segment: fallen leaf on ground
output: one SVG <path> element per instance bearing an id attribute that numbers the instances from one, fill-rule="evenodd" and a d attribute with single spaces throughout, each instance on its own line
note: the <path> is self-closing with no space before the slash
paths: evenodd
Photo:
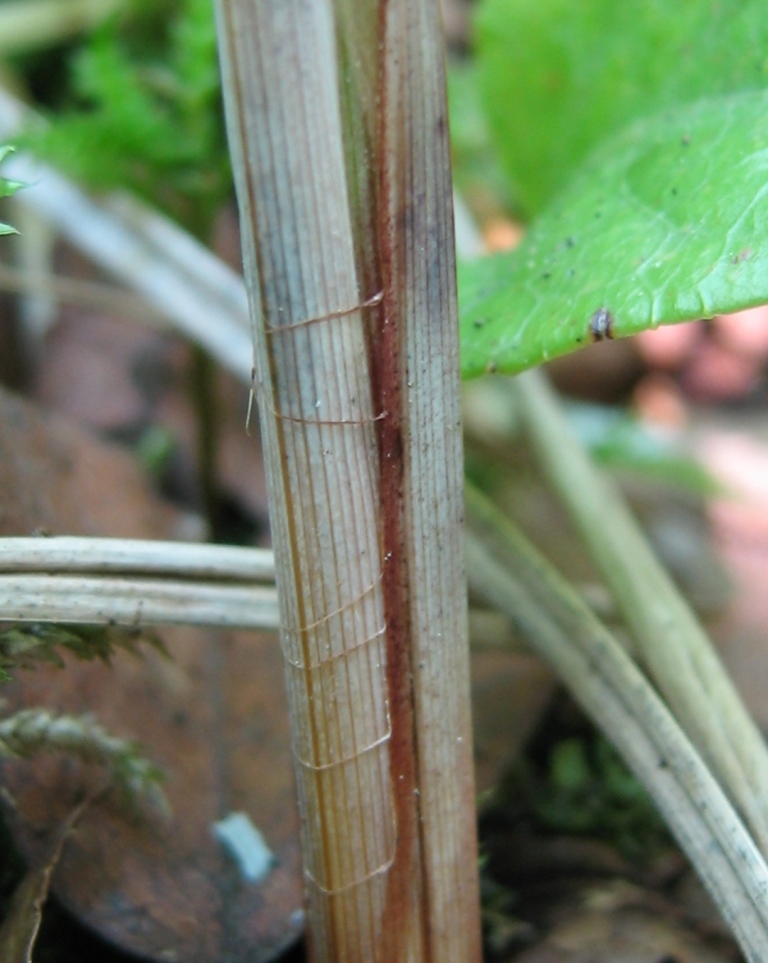
<path id="1" fill-rule="evenodd" d="M 131 815 L 114 797 L 95 802 L 66 847 L 51 886 L 62 902 L 88 925 L 123 948 L 156 960 L 202 963 L 236 958 L 265 963 L 296 939 L 302 928 L 302 888 L 288 721 L 283 689 L 283 664 L 276 635 L 228 634 L 180 628 L 161 632 L 173 659 L 169 661 L 148 647 L 142 659 L 121 652 L 109 666 L 66 660 L 67 668 L 21 672 L 2 692 L 9 710 L 38 705 L 60 712 L 89 712 L 114 735 L 139 741 L 146 755 L 168 773 L 165 790 L 174 815 L 166 821 L 158 814 Z M 119 535 L 125 537 L 173 538 L 182 527 L 179 514 L 153 495 L 131 456 L 115 446 L 97 442 L 62 419 L 48 415 L 0 391 L 0 535 L 28 535 L 40 527 L 54 534 Z M 42 756 L 32 761 L 4 761 L 0 777 L 16 803 L 9 820 L 22 852 L 33 866 L 44 859 L 73 805 L 104 774 L 65 756 Z M 263 837 L 274 857 L 262 882 L 251 882 L 215 833 L 215 825 L 231 813 L 244 812 Z"/>
<path id="2" fill-rule="evenodd" d="M 12 896 L 10 908 L 0 927 L 0 959 L 5 963 L 31 963 L 33 950 L 41 924 L 43 906 L 48 896 L 51 878 L 60 858 L 63 847 L 77 821 L 90 803 L 89 798 L 74 808 L 62 825 L 47 860 L 38 868 L 30 868 Z"/>

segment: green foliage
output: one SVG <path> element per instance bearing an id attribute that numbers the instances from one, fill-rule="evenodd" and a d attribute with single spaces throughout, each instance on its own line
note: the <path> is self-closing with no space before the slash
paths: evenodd
<path id="1" fill-rule="evenodd" d="M 24 709 L 0 721 L 0 757 L 14 756 L 26 758 L 42 752 L 63 752 L 77 756 L 87 763 L 95 763 L 107 769 L 113 782 L 129 806 L 135 807 L 142 799 L 163 812 L 169 811 L 167 801 L 160 787 L 163 775 L 159 768 L 145 759 L 136 743 L 112 736 L 89 717 L 56 716 L 43 709 Z M 83 660 L 99 659 L 108 663 L 117 648 L 136 653 L 140 642 L 147 642 L 163 654 L 167 654 L 161 639 L 153 634 L 114 626 L 62 625 L 51 623 L 11 625 L 0 632 L 0 681 L 8 681 L 12 670 L 48 663 L 63 666 L 61 649 Z"/>
<path id="2" fill-rule="evenodd" d="M 0 177 L 0 199 L 11 196 L 17 192 L 24 185 L 19 182 Z M 17 233 L 15 229 L 10 225 L 0 221 L 0 236 L 10 234 Z M 0 145 L 0 164 L 13 152 L 14 148 Z"/>
<path id="3" fill-rule="evenodd" d="M 679 0 L 673 4 L 663 0 L 579 0 L 482 0 L 476 20 L 476 42 L 482 92 L 489 121 L 522 211 L 529 216 L 540 212 L 559 191 L 585 157 L 610 135 L 634 120 L 709 95 L 763 89 L 768 85 L 768 20 L 762 0 Z"/>
<path id="4" fill-rule="evenodd" d="M 176 449 L 176 441 L 172 431 L 160 425 L 154 424 L 147 427 L 142 433 L 135 446 L 135 452 L 139 460 L 145 469 L 152 478 L 159 481 L 165 476 Z"/>
<path id="5" fill-rule="evenodd" d="M 598 736 L 592 744 L 579 738 L 567 738 L 555 745 L 550 755 L 548 778 L 543 780 L 529 778 L 528 797 L 538 827 L 548 832 L 586 835 L 603 838 L 619 848 L 627 858 L 637 859 L 649 856 L 669 840 L 664 825 L 641 784 L 628 770 L 608 742 Z"/>
<path id="6" fill-rule="evenodd" d="M 64 752 L 78 757 L 87 763 L 101 765 L 107 769 L 115 785 L 126 797 L 129 804 L 136 804 L 142 797 L 167 812 L 167 802 L 160 787 L 163 777 L 162 771 L 142 757 L 140 748 L 136 743 L 113 736 L 87 716 L 54 715 L 43 709 L 25 709 L 0 721 L 0 757 L 28 758 L 43 752 Z"/>
<path id="7" fill-rule="evenodd" d="M 65 626 L 53 623 L 11 624 L 0 633 L 0 681 L 7 681 L 10 677 L 10 672 L 19 668 L 30 668 L 37 664 L 49 662 L 63 667 L 63 661 L 59 650 L 70 652 L 79 659 L 88 661 L 99 659 L 108 663 L 117 648 L 137 654 L 140 642 L 148 643 L 161 653 L 166 654 L 162 640 L 154 634 L 128 628 L 69 624 Z"/>
<path id="8" fill-rule="evenodd" d="M 685 454 L 671 439 L 649 432 L 645 424 L 626 412 L 613 407 L 583 404 L 569 406 L 569 418 L 581 440 L 597 463 L 646 478 L 654 478 L 701 496 L 722 494 L 722 488 L 714 477 L 703 467 Z"/>
<path id="9" fill-rule="evenodd" d="M 573 350 L 595 338 L 625 336 L 656 326 L 723 313 L 768 302 L 768 92 L 751 92 L 706 99 L 641 120 L 596 151 L 569 186 L 534 223 L 521 247 L 508 254 L 484 258 L 460 267 L 462 371 L 468 378 L 490 370 L 512 373 Z M 609 310 L 612 324 L 595 329 L 601 308 Z"/>
<path id="10" fill-rule="evenodd" d="M 231 185 L 220 106 L 215 27 L 211 0 L 181 0 L 158 49 L 155 37 L 134 38 L 132 42 L 119 31 L 117 19 L 99 30 L 74 57 L 72 81 L 76 101 L 71 110 L 52 117 L 49 129 L 28 132 L 23 144 L 97 190 L 126 187 L 169 213 L 198 236 L 208 233 L 212 218 Z"/>
<path id="11" fill-rule="evenodd" d="M 604 337 L 623 337 L 652 327 L 728 312 L 768 302 L 768 56 L 768 19 L 759 0 L 685 0 L 671 5 L 660 0 L 583 0 L 481 0 L 476 20 L 477 72 L 488 124 L 520 211 L 535 218 L 524 244 L 511 254 L 483 259 L 460 269 L 462 372 L 468 378 L 488 371 L 517 372 Z"/>

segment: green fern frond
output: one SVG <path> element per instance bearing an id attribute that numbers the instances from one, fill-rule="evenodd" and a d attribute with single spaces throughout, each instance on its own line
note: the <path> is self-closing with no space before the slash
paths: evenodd
<path id="1" fill-rule="evenodd" d="M 75 108 L 52 118 L 48 130 L 29 132 L 23 144 L 96 190 L 126 188 L 151 201 L 198 235 L 208 232 L 214 213 L 229 191 L 231 183 L 220 104 L 215 29 L 211 0 L 181 0 L 159 50 L 154 36 L 129 45 L 116 20 L 98 31 L 73 59 L 72 74 Z"/>
<path id="2" fill-rule="evenodd" d="M 133 805 L 144 799 L 167 812 L 167 802 L 160 786 L 164 775 L 158 767 L 144 758 L 137 743 L 112 736 L 89 716 L 55 715 L 44 709 L 26 709 L 13 714 L 0 722 L 0 757 L 13 757 L 28 758 L 43 752 L 61 752 L 76 756 L 86 763 L 100 765 L 108 771 L 117 788 L 127 796 L 127 800 Z"/>
<path id="3" fill-rule="evenodd" d="M 26 623 L 11 626 L 0 632 L 0 681 L 8 681 L 13 670 L 33 668 L 37 664 L 46 663 L 64 666 L 60 650 L 68 651 L 85 662 L 99 659 L 107 663 L 117 648 L 138 654 L 140 642 L 148 643 L 163 655 L 168 655 L 163 643 L 159 637 L 145 630 L 141 631 L 123 627 L 69 624 L 65 626 L 53 623 Z"/>

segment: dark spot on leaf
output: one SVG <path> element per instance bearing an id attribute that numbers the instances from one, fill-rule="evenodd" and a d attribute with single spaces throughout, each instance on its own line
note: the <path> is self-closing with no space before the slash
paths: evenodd
<path id="1" fill-rule="evenodd" d="M 497 371 L 497 366 L 496 362 L 491 360 L 488 363 L 486 367 L 486 374 L 495 374 Z"/>
<path id="2" fill-rule="evenodd" d="M 541 278 L 543 280 L 547 280 L 551 278 L 551 272 L 546 272 L 542 273 Z"/>
<path id="3" fill-rule="evenodd" d="M 731 258 L 731 264 L 737 264 L 749 259 L 752 255 L 752 249 L 746 248 L 740 251 Z"/>
<path id="4" fill-rule="evenodd" d="M 613 339 L 613 332 L 614 318 L 610 311 L 604 307 L 600 307 L 592 316 L 589 323 L 589 333 L 592 341 L 595 342 Z"/>
<path id="5" fill-rule="evenodd" d="M 575 271 L 572 267 L 568 272 L 568 276 L 571 277 L 574 275 Z"/>
<path id="6" fill-rule="evenodd" d="M 476 318 L 473 323 L 475 328 L 479 328 L 483 326 L 485 324 L 486 320 L 487 319 L 480 318 Z"/>
<path id="7" fill-rule="evenodd" d="M 691 140 L 690 136 L 686 134 L 681 138 L 681 142 L 683 146 L 689 146 L 691 142 Z"/>
<path id="8" fill-rule="evenodd" d="M 565 243 L 566 247 L 571 248 L 575 245 L 575 241 L 572 237 L 568 237 L 567 239 L 566 237 Z"/>
<path id="9" fill-rule="evenodd" d="M 594 213 L 594 218 L 596 219 L 600 219 L 598 218 L 602 217 L 602 211 L 599 210 Z"/>
<path id="10" fill-rule="evenodd" d="M 671 192 L 673 196 L 677 196 L 678 192 L 678 190 L 676 187 L 672 187 L 671 190 Z"/>

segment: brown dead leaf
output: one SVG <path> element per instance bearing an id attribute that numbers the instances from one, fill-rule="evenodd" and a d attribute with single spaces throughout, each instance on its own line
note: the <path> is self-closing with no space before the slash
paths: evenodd
<path id="1" fill-rule="evenodd" d="M 199 458 L 198 419 L 190 398 L 194 376 L 192 347 L 180 338 L 156 332 L 140 322 L 67 308 L 48 337 L 36 371 L 34 387 L 35 398 L 53 410 L 65 414 L 87 428 L 117 437 L 137 439 L 151 427 L 168 432 L 174 444 L 165 471 L 165 483 L 188 504 L 200 504 L 200 494 L 195 466 Z M 266 520 L 266 485 L 262 461 L 257 444 L 245 442 L 244 428 L 248 394 L 247 386 L 219 367 L 213 373 L 211 389 L 216 419 L 216 471 L 220 490 L 260 524 Z"/>
<path id="2" fill-rule="evenodd" d="M 673 960 L 677 963 L 734 963 L 732 948 L 711 945 L 684 924 L 673 905 L 665 906 L 659 898 L 627 883 L 615 881 L 569 892 L 550 914 L 548 934 L 536 945 L 508 959 L 517 963 L 659 963 Z"/>
<path id="3" fill-rule="evenodd" d="M 44 703 L 58 712 L 91 710 L 111 733 L 140 741 L 149 757 L 169 774 L 164 788 L 173 814 L 169 821 L 158 815 L 133 820 L 113 799 L 96 804 L 65 851 L 55 882 L 56 895 L 83 920 L 120 945 L 157 959 L 202 963 L 224 959 L 269 960 L 300 932 L 301 878 L 280 658 L 275 637 L 176 630 L 165 635 L 174 660 L 170 663 L 150 651 L 140 660 L 119 653 L 112 669 L 102 665 L 69 663 L 64 671 L 46 667 L 20 676 L 10 689 L 13 706 Z M 18 813 L 10 822 L 25 855 L 33 861 L 70 806 L 100 773 L 92 773 L 71 758 L 52 757 L 3 764 L 3 780 L 15 799 Z M 260 831 L 277 859 L 262 884 L 248 883 L 214 834 L 214 824 L 231 812 L 243 811 Z"/>
<path id="4" fill-rule="evenodd" d="M 91 801 L 87 799 L 75 807 L 62 825 L 49 856 L 42 866 L 30 869 L 13 894 L 9 910 L 0 927 L 0 962 L 5 963 L 31 963 L 32 953 L 41 924 L 43 906 L 48 896 L 51 878 L 60 858 L 63 846 L 73 827 Z"/>
<path id="5" fill-rule="evenodd" d="M 121 537 L 174 537 L 181 526 L 178 512 L 153 495 L 143 475 L 132 458 L 116 445 L 100 444 L 65 419 L 42 412 L 6 391 L 0 390 L 0 535 L 30 535 L 40 530 L 53 534 L 110 535 Z"/>
<path id="6" fill-rule="evenodd" d="M 148 649 L 142 660 L 120 652 L 112 666 L 68 662 L 64 671 L 50 667 L 19 673 L 14 683 L 3 688 L 9 710 L 34 705 L 69 713 L 90 712 L 115 735 L 143 743 L 147 756 L 169 773 L 165 790 L 174 813 L 169 822 L 152 813 L 133 818 L 111 797 L 95 803 L 66 847 L 52 883 L 58 898 L 87 924 L 127 950 L 159 960 L 204 963 L 229 959 L 270 960 L 296 938 L 302 927 L 301 875 L 282 659 L 275 635 L 230 634 L 177 629 L 161 633 L 175 660 L 170 662 Z M 98 443 L 59 418 L 43 415 L 28 405 L 0 391 L 0 535 L 28 534 L 40 527 L 56 533 L 172 538 L 179 523 L 179 515 L 152 494 L 132 459 L 117 447 Z M 17 804 L 9 820 L 21 850 L 33 866 L 41 863 L 75 802 L 104 776 L 69 758 L 44 757 L 3 763 L 0 776 Z M 236 811 L 244 811 L 263 835 L 275 859 L 262 883 L 248 882 L 214 833 L 214 823 Z"/>

